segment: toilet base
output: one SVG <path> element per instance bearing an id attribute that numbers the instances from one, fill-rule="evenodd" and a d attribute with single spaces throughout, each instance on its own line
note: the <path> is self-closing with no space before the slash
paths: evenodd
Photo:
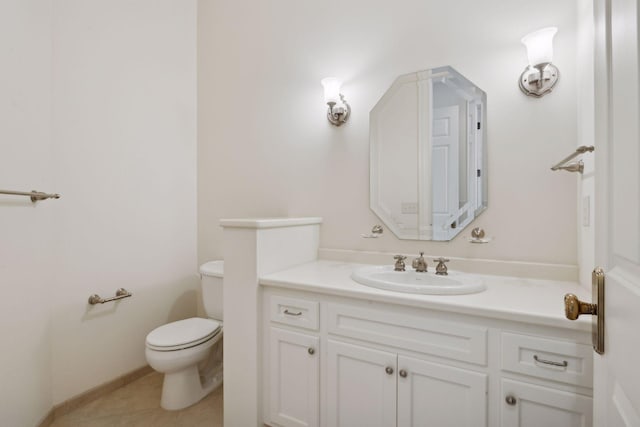
<path id="1" fill-rule="evenodd" d="M 183 409 L 197 403 L 222 384 L 223 377 L 221 370 L 203 384 L 197 366 L 193 366 L 178 372 L 165 374 L 164 379 L 160 406 L 166 410 L 178 410 Z"/>

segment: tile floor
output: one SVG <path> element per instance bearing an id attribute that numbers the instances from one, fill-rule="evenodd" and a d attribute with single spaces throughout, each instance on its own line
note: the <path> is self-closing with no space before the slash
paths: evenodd
<path id="1" fill-rule="evenodd" d="M 55 419 L 51 427 L 198 427 L 223 427 L 223 386 L 219 387 L 207 397 L 195 405 L 179 411 L 166 411 L 159 407 L 162 384 L 162 375 L 154 372 L 91 402 L 61 417 Z"/>

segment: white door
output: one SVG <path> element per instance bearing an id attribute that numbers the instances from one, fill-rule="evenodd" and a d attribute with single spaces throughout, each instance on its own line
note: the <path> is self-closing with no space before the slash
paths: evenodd
<path id="1" fill-rule="evenodd" d="M 638 0 L 595 0 L 596 29 L 596 99 L 596 261 L 605 271 L 605 346 L 603 355 L 594 355 L 594 418 L 596 427 L 640 426 L 640 184 L 640 106 L 638 22 Z"/>
<path id="2" fill-rule="evenodd" d="M 449 224 L 449 219 L 456 215 L 459 209 L 458 193 L 459 189 L 458 169 L 459 157 L 459 109 L 457 105 L 448 107 L 434 108 L 432 124 L 432 147 L 431 160 L 433 240 L 448 240 L 456 234 Z"/>
<path id="3" fill-rule="evenodd" d="M 283 427 L 318 427 L 319 421 L 319 337 L 289 331 L 272 327 L 270 333 L 269 420 Z"/>
<path id="4" fill-rule="evenodd" d="M 452 367 L 402 356 L 398 356 L 398 427 L 421 427 L 425 426 L 438 427 L 454 426 L 459 427 L 485 427 L 487 423 L 487 375 L 455 367 Z"/>
<path id="5" fill-rule="evenodd" d="M 360 346 L 329 340 L 327 346 L 328 357 L 327 406 L 326 427 L 394 427 L 396 423 L 396 371 L 397 355 Z"/>

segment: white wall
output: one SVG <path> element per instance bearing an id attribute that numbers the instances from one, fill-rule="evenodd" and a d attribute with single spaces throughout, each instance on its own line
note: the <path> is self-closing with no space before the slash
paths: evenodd
<path id="1" fill-rule="evenodd" d="M 578 81 L 577 107 L 578 115 L 578 136 L 577 145 L 596 146 L 596 152 L 581 156 L 585 166 L 584 174 L 578 177 L 577 223 L 579 227 L 578 238 L 578 252 L 579 278 L 581 285 L 591 287 L 591 273 L 595 266 L 595 179 L 594 170 L 595 158 L 598 154 L 595 138 L 594 61 L 594 8 L 593 1 L 577 0 L 577 49 Z"/>
<path id="2" fill-rule="evenodd" d="M 58 278 L 53 306 L 53 398 L 56 403 L 146 364 L 143 339 L 151 329 L 168 321 L 195 315 L 198 284 L 196 250 L 196 0 L 120 0 L 104 2 L 88 2 L 84 0 L 56 0 L 54 12 L 53 110 L 54 114 L 54 156 L 56 187 L 63 195 L 56 212 L 56 269 Z M 118 303 L 90 308 L 86 302 L 89 295 L 112 296 L 120 286 L 132 292 L 133 297 Z"/>
<path id="3" fill-rule="evenodd" d="M 222 257 L 221 217 L 270 216 L 323 216 L 321 247 L 394 252 L 415 252 L 425 250 L 428 254 L 568 264 L 577 264 L 576 177 L 548 170 L 552 164 L 575 149 L 577 137 L 576 86 L 576 3 L 544 0 L 532 6 L 530 1 L 488 1 L 460 0 L 445 2 L 364 0 L 308 2 L 294 0 L 252 1 L 201 0 L 199 4 L 199 134 L 198 175 L 199 261 Z M 359 237 L 379 221 L 369 209 L 368 142 L 370 110 L 399 74 L 450 64 L 488 93 L 489 207 L 471 226 L 483 226 L 494 241 L 487 245 L 472 245 L 466 242 L 467 230 L 450 243 L 400 241 L 387 232 L 382 239 L 363 239 Z M 562 75 L 555 92 L 539 100 L 522 95 L 516 81 L 526 65 L 526 52 L 519 39 L 528 32 L 550 24 L 560 27 L 555 42 L 555 61 Z M 320 79 L 331 75 L 345 79 L 343 91 L 353 110 L 350 122 L 338 129 L 327 122 Z"/>
<path id="4" fill-rule="evenodd" d="M 51 406 L 51 350 L 50 299 L 53 295 L 53 280 L 51 275 L 54 265 L 50 256 L 52 244 L 52 217 L 56 208 L 56 201 L 41 202 L 35 205 L 27 198 L 0 195 L 0 331 L 2 350 L 0 357 L 0 424 L 4 426 L 34 426 L 43 418 Z M 51 135 L 51 0 L 7 0 L 0 2 L 0 189 L 30 191 L 30 190 L 57 191 L 52 179 Z"/>
<path id="5" fill-rule="evenodd" d="M 60 192 L 63 198 L 33 205 L 27 198 L 0 196 L 0 279 L 3 297 L 0 301 L 0 336 L 4 346 L 0 362 L 0 425 L 35 426 L 53 405 L 146 364 L 143 339 L 151 329 L 168 321 L 195 315 L 197 285 L 196 236 L 196 0 L 151 0 L 96 2 L 73 0 L 13 0 L 0 4 L 0 188 Z M 120 286 L 132 291 L 135 296 L 119 303 L 90 308 L 86 299 L 93 293 L 111 297 Z"/>

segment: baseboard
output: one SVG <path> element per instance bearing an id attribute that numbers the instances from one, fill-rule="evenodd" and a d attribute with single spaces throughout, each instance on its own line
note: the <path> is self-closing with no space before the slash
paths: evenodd
<path id="1" fill-rule="evenodd" d="M 48 411 L 48 412 L 43 418 L 37 426 L 40 427 L 49 427 L 53 422 L 55 418 L 54 414 L 54 410 L 53 408 Z"/>
<path id="2" fill-rule="evenodd" d="M 69 399 L 59 404 L 54 406 L 38 425 L 38 427 L 49 427 L 55 419 L 63 416 L 74 410 L 107 394 L 136 380 L 154 371 L 150 366 L 146 365 L 142 367 L 120 376 L 113 380 L 104 383 Z"/>

